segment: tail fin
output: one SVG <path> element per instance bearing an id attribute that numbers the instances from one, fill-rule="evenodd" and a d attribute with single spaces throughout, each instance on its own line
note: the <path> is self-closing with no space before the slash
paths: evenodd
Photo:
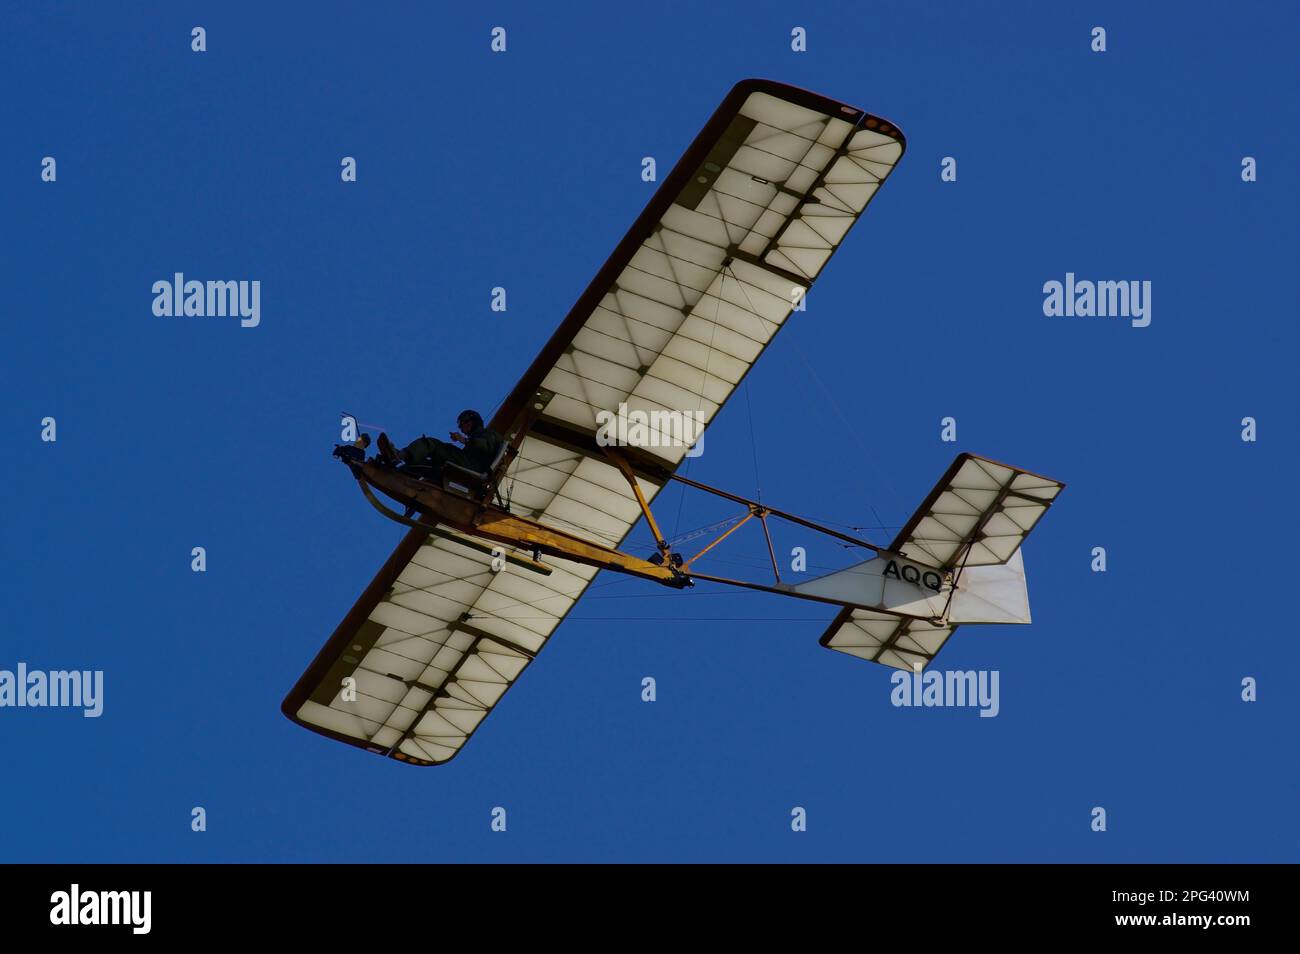
<path id="1" fill-rule="evenodd" d="M 968 567 L 963 570 L 958 578 L 946 616 L 947 621 L 953 625 L 968 623 L 1028 624 L 1032 622 L 1029 606 L 1022 550 L 1018 547 L 1006 564 Z"/>

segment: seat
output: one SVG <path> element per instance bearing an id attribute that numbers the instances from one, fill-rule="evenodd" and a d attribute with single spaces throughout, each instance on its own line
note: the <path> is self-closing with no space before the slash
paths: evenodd
<path id="1" fill-rule="evenodd" d="M 493 489 L 494 478 L 509 449 L 509 441 L 503 440 L 488 467 L 482 471 L 476 471 L 450 461 L 443 465 L 442 481 L 444 489 L 454 489 L 469 492 L 473 484 L 481 484 L 489 496 Z"/>

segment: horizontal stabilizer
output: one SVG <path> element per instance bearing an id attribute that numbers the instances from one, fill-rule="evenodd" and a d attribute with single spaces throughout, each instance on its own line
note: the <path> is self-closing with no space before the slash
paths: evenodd
<path id="1" fill-rule="evenodd" d="M 1064 487 L 1061 482 L 964 452 L 954 462 L 889 548 L 874 559 L 792 588 L 847 604 L 820 639 L 822 646 L 901 669 L 924 668 L 960 624 L 1023 624 L 1031 622 L 1021 544 Z M 928 609 L 931 619 L 906 618 Z M 864 603 L 887 611 L 861 608 Z"/>
<path id="2" fill-rule="evenodd" d="M 940 625 L 917 619 L 904 619 L 884 613 L 846 607 L 819 640 L 822 646 L 895 668 L 911 671 L 918 667 L 923 669 L 939 651 L 955 629 L 956 625 Z"/>
<path id="3" fill-rule="evenodd" d="M 1064 483 L 965 452 L 958 457 L 895 540 L 889 550 L 946 569 L 1005 564 L 1064 487 Z"/>

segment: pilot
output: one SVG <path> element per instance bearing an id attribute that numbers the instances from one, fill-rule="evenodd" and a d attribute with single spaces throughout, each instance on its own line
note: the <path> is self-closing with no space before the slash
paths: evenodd
<path id="1" fill-rule="evenodd" d="M 457 418 L 457 430 L 448 436 L 462 447 L 423 435 L 402 449 L 397 449 L 385 433 L 380 434 L 377 441 L 379 462 L 410 467 L 428 468 L 430 479 L 441 480 L 443 465 L 450 462 L 476 472 L 486 471 L 494 460 L 503 442 L 499 434 L 485 427 L 481 416 L 476 410 L 464 410 Z"/>

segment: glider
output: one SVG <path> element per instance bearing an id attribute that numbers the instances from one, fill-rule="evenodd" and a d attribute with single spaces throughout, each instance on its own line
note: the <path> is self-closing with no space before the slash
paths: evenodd
<path id="1" fill-rule="evenodd" d="M 906 144 L 897 126 L 855 107 L 779 83 L 747 79 L 726 97 L 490 422 L 506 440 L 496 461 L 481 474 L 448 466 L 437 484 L 375 461 L 344 460 L 365 496 L 381 513 L 412 528 L 282 703 L 284 715 L 314 732 L 411 765 L 440 765 L 455 756 L 545 644 L 602 568 L 683 590 L 699 579 L 842 606 L 820 643 L 832 649 L 901 669 L 924 668 L 960 624 L 1030 622 L 1020 544 L 1064 486 L 1060 482 L 974 455 L 962 453 L 888 548 L 676 474 L 690 447 L 681 440 L 647 440 L 630 447 L 600 440 L 597 422 L 616 412 L 640 412 L 652 431 L 673 412 L 690 412 L 706 427 L 793 311 L 900 159 Z M 663 536 L 650 505 L 671 480 L 727 500 L 739 510 L 700 551 L 689 555 Z M 772 520 L 791 522 L 859 550 L 861 562 L 814 579 L 782 580 L 768 528 Z M 771 582 L 727 578 L 701 570 L 700 561 L 740 526 L 753 520 L 764 530 L 773 564 Z M 657 543 L 649 557 L 622 551 L 620 545 L 642 518 Z"/>

